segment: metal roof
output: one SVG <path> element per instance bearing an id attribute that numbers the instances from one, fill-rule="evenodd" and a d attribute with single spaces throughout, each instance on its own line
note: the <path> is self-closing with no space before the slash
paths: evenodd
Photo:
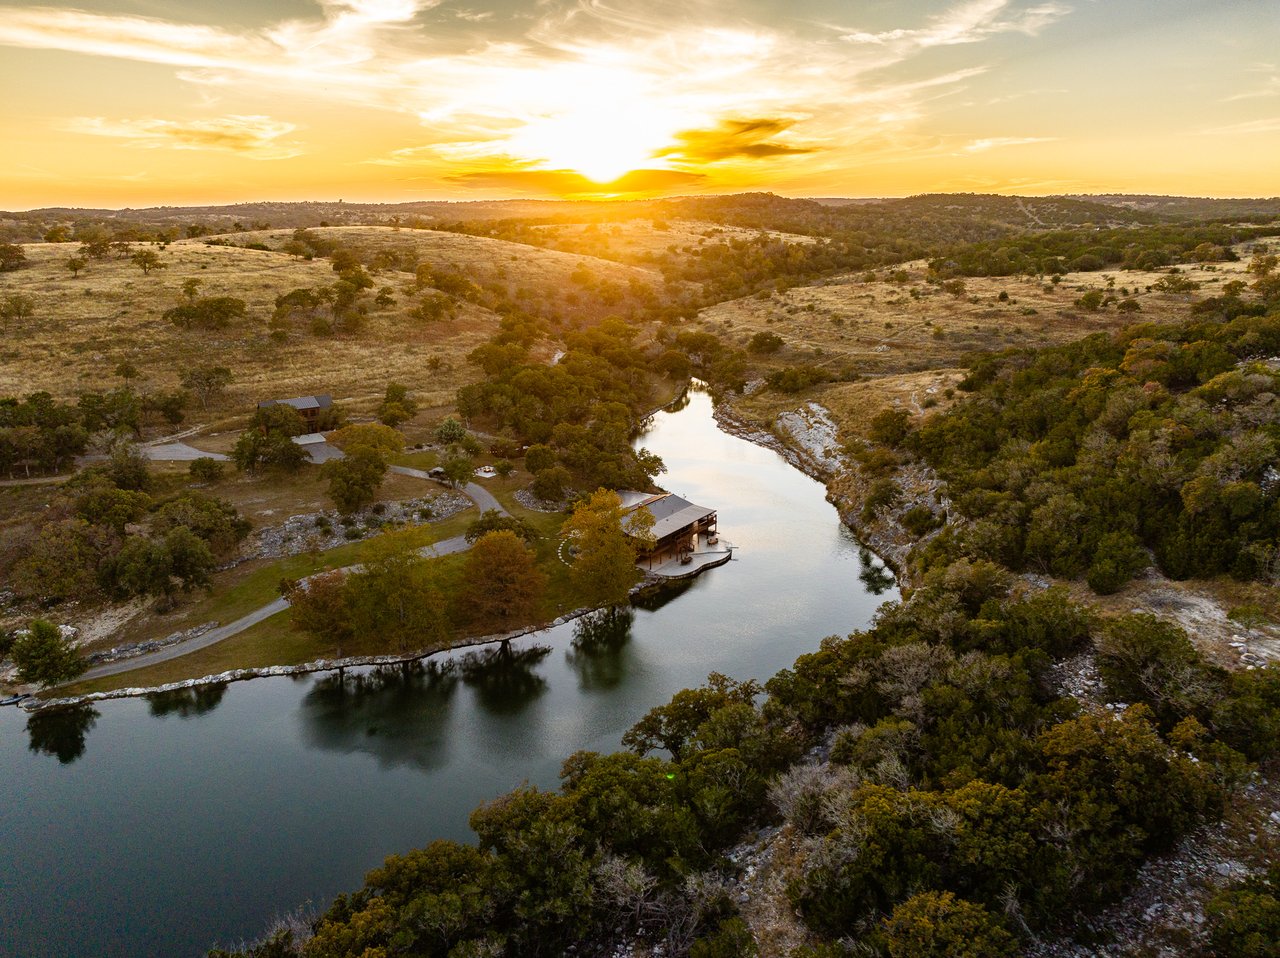
<path id="1" fill-rule="evenodd" d="M 668 493 L 651 497 L 635 506 L 631 511 L 645 507 L 656 518 L 651 533 L 656 540 L 679 531 L 703 519 L 715 514 L 715 510 L 694 504 L 676 495 Z"/>
<path id="2" fill-rule="evenodd" d="M 316 409 L 323 409 L 332 407 L 332 399 L 330 394 L 322 394 L 312 396 L 273 400 L 269 400 L 258 403 L 259 408 L 275 405 L 287 405 L 297 410 Z"/>

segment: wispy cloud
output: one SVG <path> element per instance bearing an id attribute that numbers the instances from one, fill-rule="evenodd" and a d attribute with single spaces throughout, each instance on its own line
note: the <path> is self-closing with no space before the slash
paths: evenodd
<path id="1" fill-rule="evenodd" d="M 1072 8 L 1058 3 L 1042 3 L 1020 9 L 1014 7 L 1009 0 L 971 0 L 956 5 L 933 17 L 922 27 L 873 32 L 854 30 L 842 33 L 840 38 L 846 42 L 904 49 L 924 49 L 932 47 L 979 42 L 996 34 L 1016 32 L 1034 36 L 1070 12 Z"/>
<path id="2" fill-rule="evenodd" d="M 962 152 L 971 154 L 984 152 L 994 149 L 1057 141 L 1059 137 L 994 137 L 975 139 L 961 148 Z"/>
<path id="3" fill-rule="evenodd" d="M 0 7 L 0 44 L 170 65 L 179 78 L 228 102 L 239 92 L 270 89 L 279 97 L 310 98 L 413 116 L 418 133 L 406 132 L 404 147 L 369 161 L 386 167 L 452 169 L 458 183 L 493 183 L 478 175 L 488 168 L 506 176 L 573 171 L 607 184 L 628 170 L 663 170 L 692 177 L 700 164 L 715 163 L 719 176 L 765 175 L 780 162 L 831 163 L 855 150 L 860 161 L 876 150 L 892 156 L 935 99 L 955 92 L 987 69 L 984 63 L 917 68 L 909 81 L 883 72 L 938 46 L 975 43 L 1000 34 L 1035 35 L 1070 10 L 1056 1 L 1024 5 L 1008 0 L 968 0 L 919 25 L 881 32 L 749 23 L 731 0 L 651 0 L 644 4 L 614 4 L 612 0 L 538 0 L 528 21 L 482 40 L 471 23 L 487 22 L 491 12 L 482 2 L 454 8 L 433 0 L 318 0 L 315 16 L 286 19 L 252 31 L 51 7 Z M 78 131 L 130 140 L 138 145 L 230 150 L 263 159 L 293 155 L 280 122 L 253 115 L 206 121 L 81 119 L 72 124 Z M 511 157 L 531 168 L 512 170 Z"/>
<path id="4" fill-rule="evenodd" d="M 785 143 L 775 139 L 795 124 L 796 120 L 780 118 L 755 118 L 751 119 L 725 119 L 712 129 L 680 131 L 674 135 L 678 145 L 657 152 L 658 156 L 669 157 L 690 163 L 704 163 L 736 158 L 759 158 L 796 155 L 814 152 L 815 148 Z"/>
<path id="5" fill-rule="evenodd" d="M 1252 99 L 1280 96 L 1280 69 L 1273 64 L 1258 64 L 1249 69 L 1249 73 L 1260 76 L 1260 80 L 1255 80 L 1248 89 L 1224 98 L 1223 102 L 1229 102 Z"/>
<path id="6" fill-rule="evenodd" d="M 1223 136 L 1260 134 L 1280 131 L 1280 117 L 1273 117 L 1241 122 L 1202 130 L 1201 135 L 1214 135 Z"/>
<path id="7" fill-rule="evenodd" d="M 280 140 L 297 129 L 294 124 L 278 121 L 265 116 L 232 115 L 214 119 L 182 121 L 150 118 L 112 120 L 100 117 L 76 117 L 62 126 L 70 132 L 123 139 L 138 147 L 230 151 L 263 160 L 287 159 L 301 154 L 300 148 Z"/>

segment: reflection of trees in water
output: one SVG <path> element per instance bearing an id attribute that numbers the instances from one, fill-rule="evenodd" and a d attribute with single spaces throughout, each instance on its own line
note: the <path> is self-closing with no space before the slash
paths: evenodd
<path id="1" fill-rule="evenodd" d="M 352 672 L 340 671 L 320 678 L 303 698 L 300 707 L 304 735 L 311 746 L 343 753 L 359 751 L 376 756 L 384 766 L 412 766 L 424 769 L 436 768 L 447 762 L 448 717 L 458 678 L 454 664 L 418 661 Z"/>
<path id="2" fill-rule="evenodd" d="M 878 596 L 894 587 L 896 580 L 891 571 L 872 554 L 868 549 L 862 548 L 859 553 L 861 568 L 858 577 L 871 594 Z"/>
<path id="3" fill-rule="evenodd" d="M 691 395 L 694 390 L 686 387 L 671 403 L 664 408 L 667 413 L 677 413 L 687 408 L 691 400 Z"/>
<path id="4" fill-rule="evenodd" d="M 631 638 L 631 630 L 634 620 L 634 612 L 629 608 L 614 607 L 589 614 L 576 620 L 570 649 L 566 651 L 566 661 L 578 673 L 580 685 L 583 689 L 594 690 L 610 689 L 618 686 L 625 675 L 624 650 Z"/>
<path id="5" fill-rule="evenodd" d="M 150 714 L 157 717 L 175 714 L 183 718 L 188 718 L 205 714 L 213 710 L 222 700 L 227 690 L 227 683 L 216 683 L 150 694 L 145 697 L 148 703 Z"/>
<path id="6" fill-rule="evenodd" d="M 673 401 L 663 408 L 664 413 L 677 413 L 687 408 L 690 402 L 691 393 L 697 390 L 687 387 Z M 640 441 L 653 427 L 656 416 L 651 414 L 638 423 L 632 434 L 633 441 Z"/>
<path id="7" fill-rule="evenodd" d="M 87 705 L 66 708 L 43 710 L 32 714 L 28 719 L 29 749 L 33 752 L 56 756 L 61 764 L 70 764 L 82 756 L 86 747 L 86 736 L 94 726 L 100 714 L 97 710 Z"/>
<path id="8" fill-rule="evenodd" d="M 463 682 L 474 690 L 479 704 L 488 712 L 501 715 L 517 713 L 547 690 L 547 681 L 532 670 L 551 652 L 551 647 L 536 645 L 514 650 L 508 640 L 495 648 L 468 653 L 457 660 Z"/>

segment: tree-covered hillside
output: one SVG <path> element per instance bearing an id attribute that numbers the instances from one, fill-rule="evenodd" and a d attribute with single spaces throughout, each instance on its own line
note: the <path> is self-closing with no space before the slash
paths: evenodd
<path id="1" fill-rule="evenodd" d="M 1015 570 L 1027 569 L 1065 578 L 1085 576 L 1097 592 L 1113 592 L 1153 561 L 1170 578 L 1229 576 L 1274 582 L 1280 572 L 1280 474 L 1275 470 L 1280 441 L 1280 289 L 1267 263 L 1260 262 L 1255 298 L 1245 302 L 1239 290 L 1198 303 L 1193 321 L 1163 326 L 1135 325 L 1115 336 L 1099 334 L 1069 345 L 1040 350 L 1018 350 L 978 360 L 962 384 L 973 396 L 949 411 L 930 416 L 903 443 L 935 467 L 947 483 L 957 522 L 928 546 L 929 555 L 983 557 Z"/>

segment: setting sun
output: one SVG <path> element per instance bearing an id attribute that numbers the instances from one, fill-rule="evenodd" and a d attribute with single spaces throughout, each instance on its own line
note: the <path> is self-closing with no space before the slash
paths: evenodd
<path id="1" fill-rule="evenodd" d="M 677 115 L 677 111 L 646 91 L 647 79 L 630 69 L 585 64 L 559 70 L 539 84 L 542 102 L 565 104 L 556 110 L 532 116 L 506 140 L 506 149 L 518 160 L 555 170 L 571 170 L 599 184 L 607 184 L 632 171 L 654 166 L 657 152 L 668 145 L 687 120 Z"/>

